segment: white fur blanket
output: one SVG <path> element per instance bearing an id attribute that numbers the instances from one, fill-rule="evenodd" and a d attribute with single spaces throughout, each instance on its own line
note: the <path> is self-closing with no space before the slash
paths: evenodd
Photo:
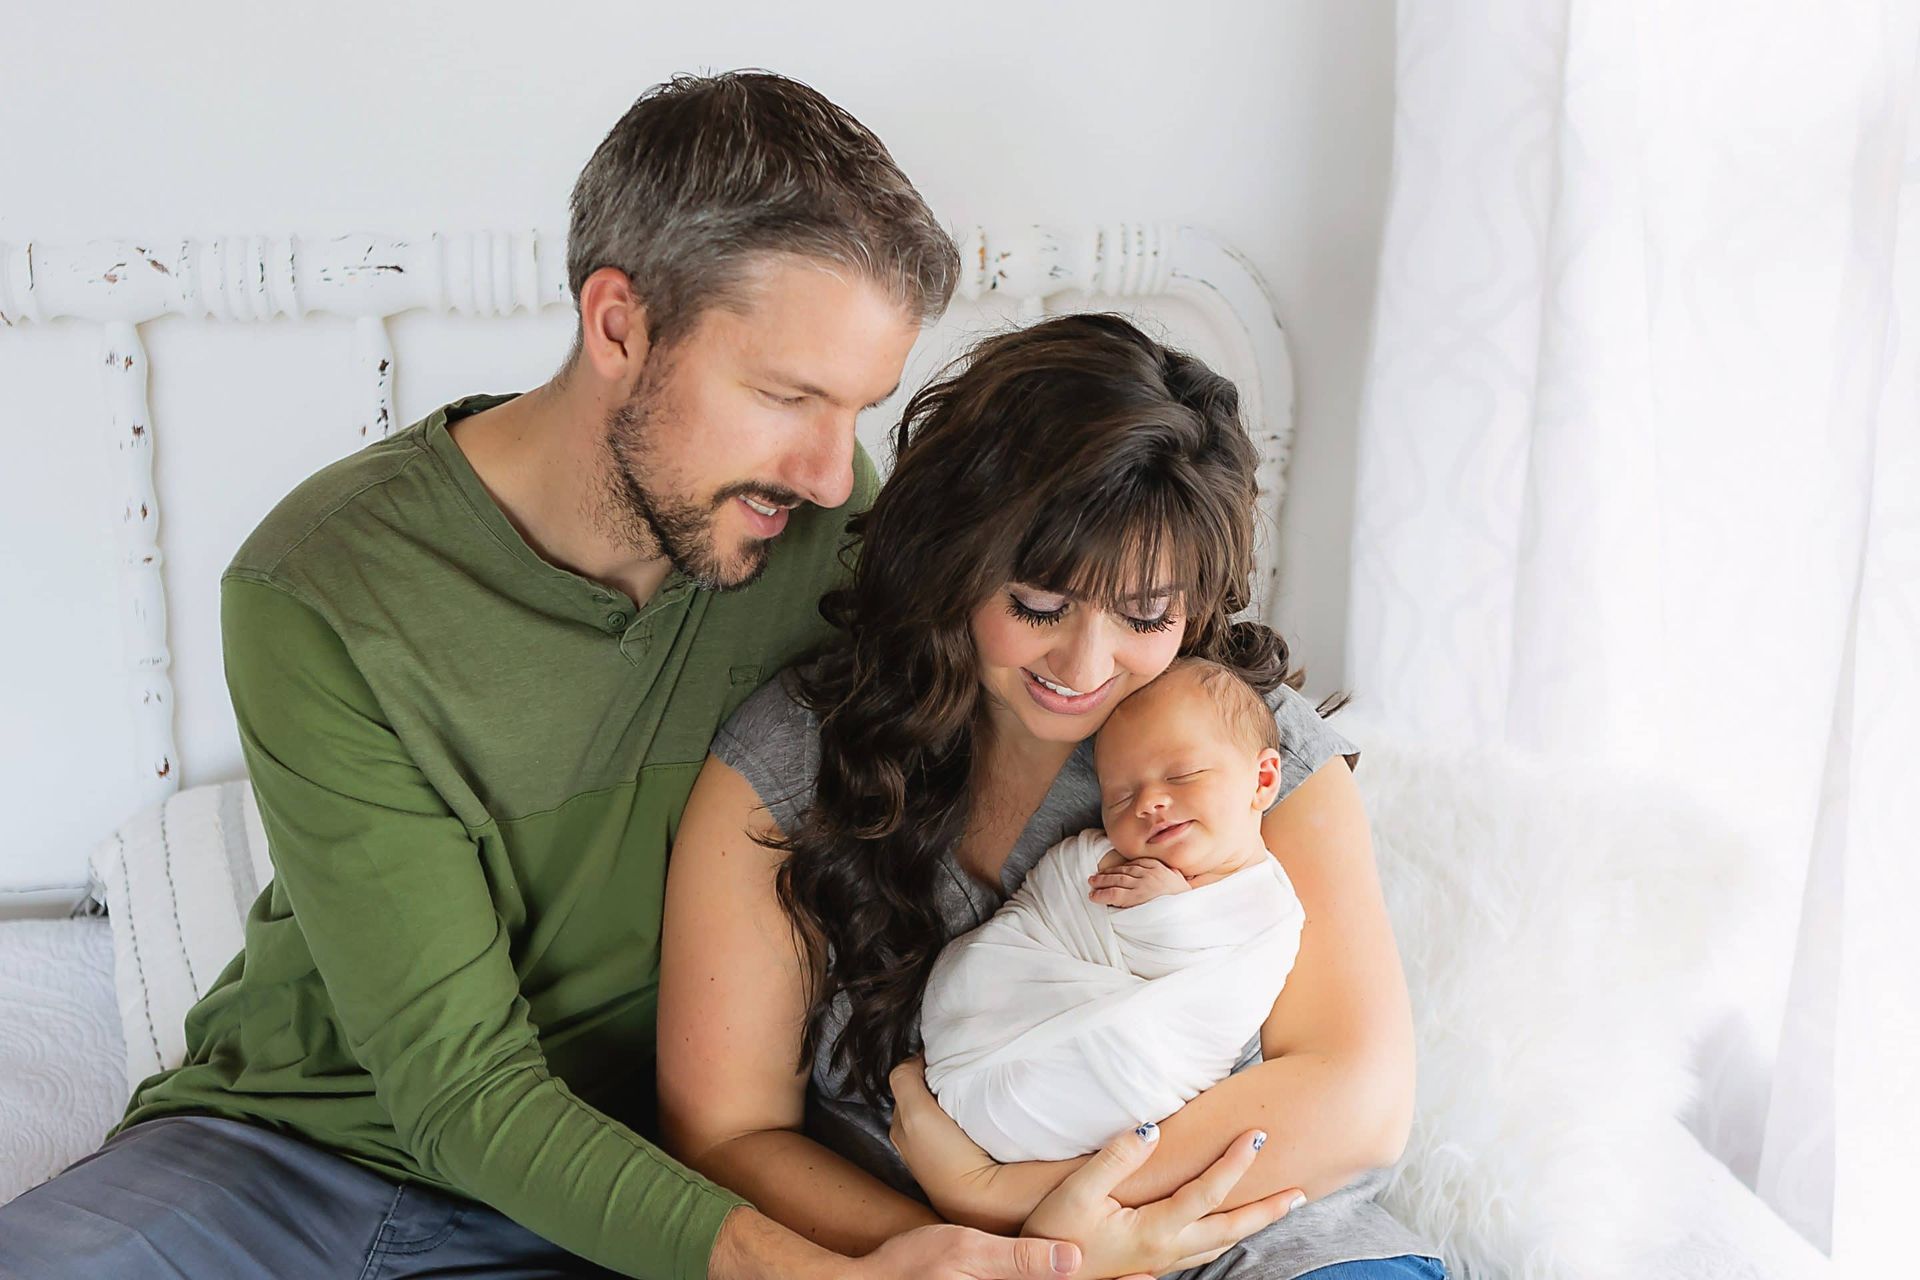
<path id="1" fill-rule="evenodd" d="M 1099 830 L 1088 830 L 1049 849 L 1012 898 L 985 925 L 949 943 L 935 964 L 923 1002 L 922 1024 L 929 1088 L 975 1142 L 1000 1162 L 1065 1159 L 1087 1153 L 1141 1121 L 1159 1121 L 1229 1073 L 1272 1008 L 1297 953 L 1304 911 L 1275 858 L 1217 881 L 1124 909 L 1090 902 L 1087 878 L 1112 845 Z"/>

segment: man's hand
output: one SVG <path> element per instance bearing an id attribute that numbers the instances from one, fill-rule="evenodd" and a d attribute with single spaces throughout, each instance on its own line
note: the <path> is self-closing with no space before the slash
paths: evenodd
<path id="1" fill-rule="evenodd" d="M 1033 1208 L 1077 1165 L 1064 1161 L 1057 1169 L 1038 1161 L 1030 1165 L 1002 1166 L 974 1143 L 932 1095 L 925 1081 L 924 1060 L 916 1055 L 897 1066 L 889 1076 L 895 1104 L 889 1137 L 935 1210 L 949 1222 L 1014 1235 Z"/>
<path id="2" fill-rule="evenodd" d="M 1075 1244 L 1038 1238 L 1009 1238 L 942 1223 L 897 1234 L 863 1257 L 851 1260 L 822 1248 L 746 1205 L 727 1215 L 709 1261 L 708 1280 L 1059 1280 L 1080 1274 L 1081 1251 Z"/>
<path id="3" fill-rule="evenodd" d="M 1091 901 L 1117 908 L 1131 907 L 1170 894 L 1188 891 L 1191 887 L 1181 874 L 1156 859 L 1138 858 L 1120 862 L 1112 867 L 1097 871 L 1088 877 Z"/>
<path id="4" fill-rule="evenodd" d="M 1057 1280 L 1081 1274 L 1081 1250 L 1071 1243 L 1034 1238 L 1013 1239 L 953 1225 L 926 1226 L 894 1237 L 870 1254 L 853 1262 L 846 1273 L 853 1280 Z"/>
<path id="5" fill-rule="evenodd" d="M 1130 1210 L 1113 1198 L 1113 1191 L 1149 1157 L 1158 1138 L 1158 1127 L 1150 1124 L 1117 1137 L 1072 1174 L 1031 1214 L 1022 1233 L 1076 1241 L 1083 1246 L 1082 1272 L 1086 1277 L 1155 1276 L 1210 1262 L 1245 1237 L 1281 1218 L 1305 1197 L 1296 1189 L 1284 1190 L 1231 1211 L 1215 1212 L 1252 1164 L 1264 1136 L 1254 1130 L 1241 1135 L 1205 1172 L 1165 1199 Z"/>

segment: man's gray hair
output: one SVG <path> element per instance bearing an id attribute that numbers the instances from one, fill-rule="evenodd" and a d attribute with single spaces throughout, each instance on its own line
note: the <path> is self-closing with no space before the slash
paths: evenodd
<path id="1" fill-rule="evenodd" d="M 609 265 L 625 272 L 646 308 L 649 342 L 669 347 L 711 305 L 737 304 L 751 271 L 770 256 L 791 255 L 846 267 L 880 287 L 923 325 L 943 313 L 959 278 L 959 258 L 952 241 L 878 139 L 852 116 L 806 85 L 769 72 L 746 69 L 712 76 L 682 75 L 649 90 L 627 111 L 590 157 L 572 192 L 567 276 L 577 306 L 586 277 Z"/>

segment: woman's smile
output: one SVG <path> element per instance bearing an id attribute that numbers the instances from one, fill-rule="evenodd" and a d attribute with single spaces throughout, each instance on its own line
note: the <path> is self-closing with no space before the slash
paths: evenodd
<path id="1" fill-rule="evenodd" d="M 1056 714 L 1077 715 L 1086 714 L 1102 705 L 1118 683 L 1120 677 L 1117 673 L 1095 689 L 1084 693 L 1071 690 L 1066 686 L 1047 680 L 1028 669 L 1022 668 L 1026 687 L 1030 697 L 1043 708 Z"/>

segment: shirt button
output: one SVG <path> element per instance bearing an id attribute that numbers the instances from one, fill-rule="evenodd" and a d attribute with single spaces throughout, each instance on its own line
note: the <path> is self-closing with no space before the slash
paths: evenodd
<path id="1" fill-rule="evenodd" d="M 611 628 L 619 629 L 624 628 L 627 622 L 627 616 L 623 613 L 617 611 L 608 614 L 606 618 L 607 625 Z"/>

